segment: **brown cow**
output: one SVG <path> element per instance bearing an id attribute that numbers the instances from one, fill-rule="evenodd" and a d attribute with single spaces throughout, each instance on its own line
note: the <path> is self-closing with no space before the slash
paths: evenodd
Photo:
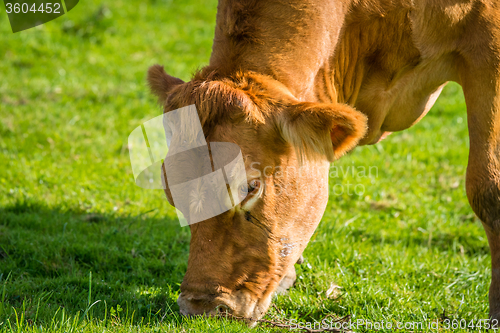
<path id="1" fill-rule="evenodd" d="M 457 81 L 463 88 L 467 104 L 470 150 L 466 181 L 467 196 L 474 211 L 482 221 L 490 244 L 492 259 L 492 281 L 490 289 L 490 315 L 497 319 L 500 314 L 500 0 L 219 0 L 213 50 L 209 64 L 185 83 L 168 75 L 157 65 L 150 68 L 148 77 L 151 88 L 167 111 L 196 104 L 207 140 L 232 142 L 240 145 L 246 163 L 250 194 L 240 205 L 216 217 L 190 226 L 192 233 L 187 272 L 182 283 L 178 303 L 182 314 L 213 313 L 222 306 L 238 316 L 260 318 L 267 311 L 275 290 L 289 287 L 295 279 L 294 264 L 301 255 L 324 212 L 328 196 L 328 163 L 358 145 L 375 144 L 390 133 L 408 128 L 420 120 L 432 106 L 447 81 Z M 301 166 L 310 172 L 299 172 Z M 172 201 L 167 187 L 167 197 Z"/>

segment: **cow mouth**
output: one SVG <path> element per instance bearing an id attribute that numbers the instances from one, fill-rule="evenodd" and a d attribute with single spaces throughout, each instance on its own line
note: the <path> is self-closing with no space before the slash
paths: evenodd
<path id="1" fill-rule="evenodd" d="M 230 294 L 226 293 L 219 294 L 215 297 L 211 296 L 197 296 L 193 295 L 188 292 L 181 292 L 178 298 L 177 302 L 179 306 L 181 315 L 188 316 L 207 316 L 216 317 L 221 316 L 223 317 L 228 315 L 233 318 L 242 320 L 248 325 L 252 327 L 257 324 L 257 320 L 261 319 L 266 312 L 271 302 L 272 292 L 268 295 L 267 290 L 263 297 L 257 299 L 250 291 L 239 290 Z"/>

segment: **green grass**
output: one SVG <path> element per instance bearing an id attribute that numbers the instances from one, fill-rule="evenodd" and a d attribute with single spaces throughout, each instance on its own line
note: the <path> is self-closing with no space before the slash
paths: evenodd
<path id="1" fill-rule="evenodd" d="M 129 133 L 143 122 L 162 113 L 145 86 L 145 70 L 154 63 L 164 64 L 169 73 L 188 81 L 191 73 L 209 61 L 217 2 L 154 0 L 139 2 L 85 0 L 65 16 L 36 28 L 12 35 L 4 9 L 0 14 L 0 221 L 0 332 L 80 331 L 85 332 L 232 331 L 270 331 L 264 324 L 252 330 L 241 324 L 225 320 L 180 318 L 176 301 L 187 264 L 190 230 L 180 227 L 162 192 L 142 189 L 134 185 L 126 144 Z M 306 262 L 298 268 L 297 284 L 287 295 L 277 297 L 266 319 L 312 321 L 330 314 L 381 322 L 409 322 L 441 319 L 445 316 L 469 321 L 488 317 L 487 295 L 490 278 L 489 250 L 484 232 L 469 207 L 464 188 L 468 145 L 465 106 L 461 90 L 457 85 L 449 85 L 428 116 L 410 130 L 393 134 L 379 145 L 360 148 L 335 164 L 339 169 L 372 167 L 372 177 L 340 173 L 331 177 L 331 188 L 341 190 L 336 184 L 359 184 L 356 195 L 332 193 L 324 218 L 304 254 Z M 326 297 L 332 282 L 342 287 L 339 297 Z"/>

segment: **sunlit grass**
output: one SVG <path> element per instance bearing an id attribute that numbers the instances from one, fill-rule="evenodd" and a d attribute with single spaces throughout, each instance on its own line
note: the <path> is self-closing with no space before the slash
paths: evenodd
<path id="1" fill-rule="evenodd" d="M 191 73 L 209 61 L 217 1 L 200 3 L 192 1 L 99 2 L 83 1 L 67 15 L 45 25 L 12 35 L 5 15 L 0 13 L 0 70 L 3 79 L 0 85 L 0 332 L 84 331 L 93 332 L 219 331 L 224 332 L 269 331 L 263 324 L 251 330 L 242 324 L 222 320 L 181 318 L 176 301 L 187 264 L 190 231 L 179 226 L 161 191 L 144 190 L 134 185 L 126 144 L 129 133 L 141 123 L 162 113 L 144 84 L 147 66 L 161 62 L 169 73 L 188 81 Z M 322 222 L 305 253 L 306 262 L 298 267 L 297 285 L 286 295 L 277 297 L 266 319 L 310 321 L 320 320 L 328 314 L 375 321 L 408 322 L 440 320 L 445 316 L 469 320 L 488 317 L 489 252 L 484 232 L 469 207 L 464 188 L 468 143 L 465 107 L 460 87 L 451 84 L 426 119 L 408 131 L 393 134 L 378 145 L 359 148 L 335 164 L 338 170 L 373 168 L 370 175 L 346 172 L 332 175 L 330 201 Z M 346 183 L 358 186 L 347 193 Z"/>

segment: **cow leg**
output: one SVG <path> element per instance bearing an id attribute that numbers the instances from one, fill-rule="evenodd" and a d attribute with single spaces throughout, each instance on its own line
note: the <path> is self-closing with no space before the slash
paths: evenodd
<path id="1" fill-rule="evenodd" d="M 288 289 L 292 287 L 296 280 L 296 271 L 294 266 L 292 266 L 287 274 L 287 275 L 284 276 L 276 290 L 276 294 L 282 294 L 286 293 Z"/>
<path id="2" fill-rule="evenodd" d="M 302 254 L 297 261 L 296 264 L 300 264 L 299 265 L 303 263 L 304 262 L 304 258 Z"/>
<path id="3" fill-rule="evenodd" d="M 484 226 L 491 251 L 492 279 L 489 292 L 490 316 L 495 319 L 500 319 L 500 76 L 500 63 L 494 59 L 500 59 L 492 56 L 489 61 L 483 63 L 476 61 L 468 61 L 462 68 L 460 78 L 467 104 L 468 124 L 470 139 L 470 148 L 466 179 L 466 190 L 470 205 Z"/>
<path id="4" fill-rule="evenodd" d="M 290 287 L 292 287 L 296 280 L 296 271 L 294 266 L 293 265 L 287 275 L 284 276 L 275 292 L 279 294 L 287 293 L 286 292 Z M 297 264 L 302 264 L 304 261 L 303 255 L 301 255 L 297 261 Z"/>

